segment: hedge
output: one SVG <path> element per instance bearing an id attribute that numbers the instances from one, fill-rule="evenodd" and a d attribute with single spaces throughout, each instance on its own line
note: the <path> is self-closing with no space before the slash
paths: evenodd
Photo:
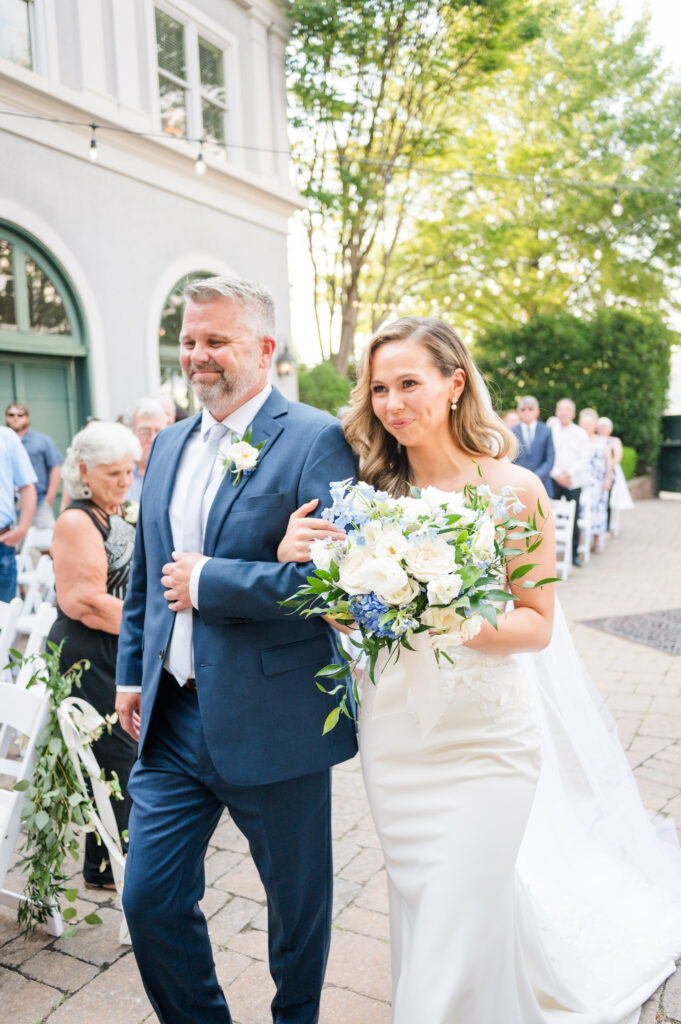
<path id="1" fill-rule="evenodd" d="M 642 471 L 656 463 L 661 440 L 661 422 L 670 373 L 670 349 L 677 337 L 656 314 L 603 310 L 588 320 L 565 314 L 535 316 L 524 325 L 490 328 L 475 344 L 473 354 L 490 387 L 494 403 L 498 410 L 514 407 L 522 394 L 532 394 L 538 399 L 544 419 L 553 414 L 557 400 L 564 397 L 572 398 L 578 409 L 589 406 L 613 420 L 615 434 L 638 453 L 638 470 Z"/>

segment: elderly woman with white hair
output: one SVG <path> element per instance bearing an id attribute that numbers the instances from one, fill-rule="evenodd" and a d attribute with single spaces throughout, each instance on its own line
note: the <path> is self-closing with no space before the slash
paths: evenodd
<path id="1" fill-rule="evenodd" d="M 63 672 L 80 659 L 87 659 L 91 666 L 83 673 L 80 694 L 103 715 L 115 712 L 115 667 L 123 604 L 128 582 L 135 538 L 132 510 L 122 508 L 132 480 L 134 462 L 141 456 L 140 442 L 125 425 L 95 421 L 75 435 L 62 467 L 62 480 L 72 500 L 56 521 L 51 553 L 54 561 L 58 615 L 47 639 L 62 646 L 60 666 Z M 130 808 L 126 784 L 136 756 L 136 743 L 117 723 L 110 733 L 105 732 L 92 748 L 108 778 L 114 770 L 118 776 L 125 799 L 112 803 L 119 830 L 126 829 Z M 111 868 L 93 832 L 86 836 L 84 872 L 86 888 L 115 888 Z"/>

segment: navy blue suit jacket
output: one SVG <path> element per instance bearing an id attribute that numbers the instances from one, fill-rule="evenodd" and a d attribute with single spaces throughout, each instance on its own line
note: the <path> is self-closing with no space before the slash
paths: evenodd
<path id="1" fill-rule="evenodd" d="M 553 467 L 555 457 L 551 429 L 544 423 L 537 419 L 533 443 L 527 447 L 524 445 L 521 425 L 516 425 L 511 429 L 520 442 L 519 452 L 514 462 L 534 472 L 541 480 L 545 487 L 549 497 L 553 497 L 553 482 L 549 474 Z"/>
<path id="2" fill-rule="evenodd" d="M 274 389 L 252 423 L 252 444 L 267 441 L 254 472 L 235 485 L 227 472 L 213 501 L 206 527 L 204 553 L 211 557 L 200 572 L 198 610 L 193 612 L 193 649 L 199 705 L 208 748 L 215 767 L 227 783 L 242 785 L 264 784 L 316 772 L 353 756 L 356 749 L 354 726 L 344 715 L 335 730 L 322 737 L 323 722 L 337 699 L 325 696 L 314 683 L 315 673 L 325 665 L 338 660 L 331 627 L 319 617 L 302 618 L 277 603 L 294 593 L 312 569 L 311 564 L 279 563 L 275 555 L 293 510 L 316 496 L 320 503 L 314 515 L 330 504 L 329 482 L 356 476 L 356 462 L 337 421 L 324 412 L 287 400 Z M 145 474 L 131 578 L 124 605 L 117 664 L 117 683 L 142 685 L 139 750 L 142 755 L 175 615 L 169 609 L 160 580 L 162 564 L 172 560 L 173 544 L 168 509 L 180 457 L 187 438 L 200 421 L 200 414 L 165 429 L 156 439 Z"/>

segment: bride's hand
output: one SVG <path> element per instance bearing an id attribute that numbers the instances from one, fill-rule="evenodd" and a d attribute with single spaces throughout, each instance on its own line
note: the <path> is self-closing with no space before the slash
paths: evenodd
<path id="1" fill-rule="evenodd" d="M 327 521 L 315 518 L 305 518 L 311 514 L 319 503 L 318 499 L 312 499 L 301 506 L 291 514 L 286 532 L 277 550 L 277 558 L 279 562 L 297 562 L 302 563 L 310 561 L 310 547 L 313 541 L 319 539 L 330 538 L 335 541 L 344 539 L 345 533 Z"/>

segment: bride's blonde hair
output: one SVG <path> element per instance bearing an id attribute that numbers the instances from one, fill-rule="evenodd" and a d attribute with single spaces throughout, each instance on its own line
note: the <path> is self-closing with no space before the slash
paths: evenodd
<path id="1" fill-rule="evenodd" d="M 453 441 L 461 450 L 472 456 L 490 456 L 496 459 L 515 456 L 518 446 L 516 438 L 492 409 L 483 390 L 482 381 L 465 344 L 453 328 L 440 319 L 432 318 L 405 317 L 387 325 L 374 335 L 362 355 L 358 368 L 357 382 L 351 394 L 350 407 L 343 420 L 346 439 L 360 458 L 360 478 L 395 496 L 409 495 L 409 466 L 406 451 L 383 426 L 372 409 L 371 368 L 373 357 L 378 348 L 393 341 L 414 341 L 426 348 L 435 366 L 444 377 L 451 377 L 457 369 L 463 369 L 466 377 L 464 389 L 457 401 L 457 409 L 449 414 L 449 427 Z"/>

